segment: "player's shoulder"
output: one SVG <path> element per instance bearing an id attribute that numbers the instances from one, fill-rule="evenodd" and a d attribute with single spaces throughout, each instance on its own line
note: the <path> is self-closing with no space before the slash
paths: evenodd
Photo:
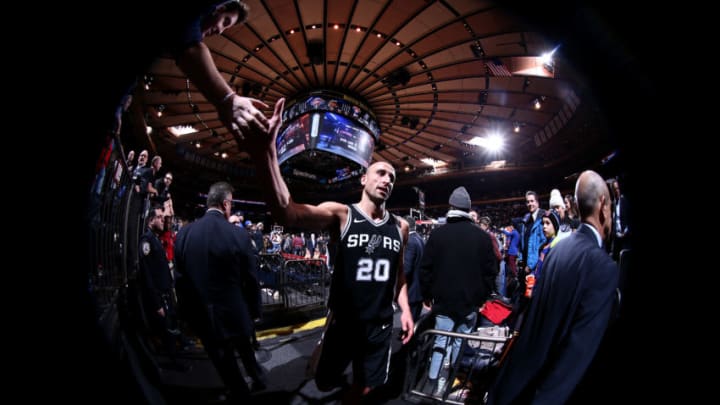
<path id="1" fill-rule="evenodd" d="M 408 228 L 409 227 L 409 223 L 402 217 L 398 215 L 394 214 L 391 213 L 390 215 L 396 222 L 399 225 L 404 229 Z"/>
<path id="2" fill-rule="evenodd" d="M 348 205 L 341 203 L 333 201 L 327 201 L 319 204 L 318 207 L 326 209 L 331 211 L 335 213 L 338 212 L 347 212 L 348 208 Z"/>

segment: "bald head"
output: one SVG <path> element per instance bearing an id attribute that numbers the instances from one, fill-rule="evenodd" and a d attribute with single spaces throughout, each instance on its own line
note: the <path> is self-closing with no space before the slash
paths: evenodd
<path id="1" fill-rule="evenodd" d="M 606 183 L 602 177 L 596 172 L 588 170 L 583 172 L 579 177 L 576 184 L 575 193 L 575 197 L 577 201 L 579 213 L 583 222 L 593 225 L 600 234 L 603 239 L 610 235 L 612 220 L 612 212 L 610 206 L 610 193 Z"/>
<path id="2" fill-rule="evenodd" d="M 598 203 L 601 196 L 605 196 L 605 201 L 609 201 L 610 197 L 606 183 L 600 175 L 593 171 L 588 170 L 583 172 L 579 177 L 576 184 L 575 195 L 579 210 L 580 215 L 583 219 L 593 214 L 596 209 L 600 209 Z"/>

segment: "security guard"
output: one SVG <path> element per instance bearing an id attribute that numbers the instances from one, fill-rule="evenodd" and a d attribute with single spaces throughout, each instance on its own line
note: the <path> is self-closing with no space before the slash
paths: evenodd
<path id="1" fill-rule="evenodd" d="M 176 338 L 180 335 L 177 325 L 176 312 L 171 292 L 172 288 L 172 277 L 164 249 L 158 236 L 164 231 L 163 207 L 155 206 L 148 213 L 148 231 L 141 236 L 139 249 L 140 255 L 140 276 L 143 294 L 143 303 L 148 322 L 152 330 L 158 334 L 171 361 L 167 368 L 186 371 L 187 366 L 179 364 L 176 358 Z M 166 367 L 162 363 L 160 367 Z"/>

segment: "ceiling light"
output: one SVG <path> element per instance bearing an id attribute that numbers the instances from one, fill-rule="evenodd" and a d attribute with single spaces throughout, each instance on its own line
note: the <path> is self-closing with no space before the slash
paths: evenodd
<path id="1" fill-rule="evenodd" d="M 506 165 L 506 161 L 504 160 L 494 160 L 496 161 L 492 161 L 486 165 L 488 166 L 486 167 L 491 168 L 498 169 L 503 167 Z"/>
<path id="2" fill-rule="evenodd" d="M 194 133 L 196 133 L 199 131 L 190 125 L 178 125 L 176 126 L 172 126 L 167 128 L 168 132 L 177 137 Z"/>
<path id="3" fill-rule="evenodd" d="M 482 147 L 488 150 L 493 152 L 501 150 L 504 144 L 504 141 L 502 137 L 498 135 L 491 135 L 487 137 L 481 137 L 477 136 L 466 142 L 466 143 Z"/>
<path id="4" fill-rule="evenodd" d="M 150 74 L 146 74 L 145 76 L 144 74 L 144 86 L 145 90 L 149 90 L 150 86 L 151 86 L 154 80 L 154 76 Z"/>
<path id="5" fill-rule="evenodd" d="M 447 165 L 447 163 L 443 161 L 430 158 L 424 158 L 420 160 L 425 163 L 434 167 L 442 167 Z"/>

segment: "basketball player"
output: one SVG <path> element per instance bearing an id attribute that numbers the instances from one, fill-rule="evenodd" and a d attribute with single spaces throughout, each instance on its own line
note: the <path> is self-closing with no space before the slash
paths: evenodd
<path id="1" fill-rule="evenodd" d="M 402 340 L 404 344 L 410 340 L 414 325 L 408 302 L 406 281 L 402 267 L 403 250 L 409 234 L 407 221 L 389 213 L 384 205 L 392 192 L 396 176 L 394 168 L 388 162 L 374 162 L 361 177 L 362 193 L 359 203 L 347 205 L 336 202 L 324 202 L 318 205 L 301 204 L 293 201 L 279 168 L 275 141 L 280 126 L 284 99 L 280 99 L 275 106 L 267 137 L 255 135 L 244 139 L 236 139 L 242 148 L 250 153 L 256 166 L 259 183 L 269 185 L 265 189 L 268 193 L 266 200 L 275 219 L 284 225 L 297 228 L 328 229 L 333 243 L 337 244 L 328 305 L 330 310 L 322 343 L 322 348 L 316 370 L 315 380 L 319 390 L 328 391 L 342 384 L 341 376 L 349 363 L 353 364 L 353 384 L 345 394 L 343 403 L 356 403 L 377 387 L 387 383 L 389 365 L 393 318 L 392 302 L 395 297 L 402 312 L 401 316 Z"/>

